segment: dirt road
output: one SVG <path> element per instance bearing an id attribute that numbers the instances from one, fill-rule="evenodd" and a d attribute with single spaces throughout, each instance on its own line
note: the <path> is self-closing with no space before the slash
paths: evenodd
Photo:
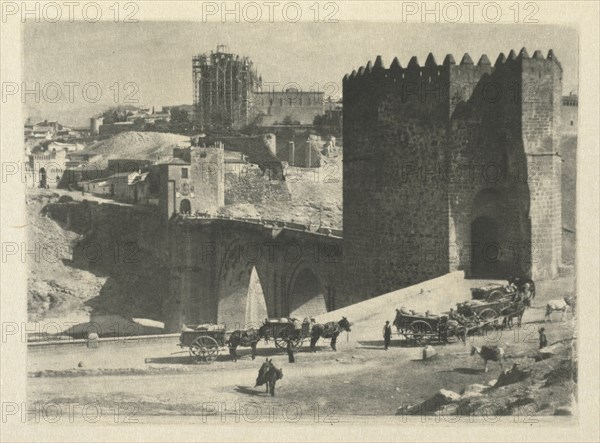
<path id="1" fill-rule="evenodd" d="M 481 360 L 468 355 L 470 347 L 459 343 L 435 346 L 439 354 L 431 360 L 421 361 L 421 347 L 408 346 L 396 335 L 389 350 L 384 351 L 382 340 L 356 341 L 342 333 L 338 341 L 338 351 L 334 352 L 323 342 L 318 353 L 312 353 L 306 348 L 296 354 L 296 363 L 289 364 L 285 353 L 275 350 L 272 344 L 259 346 L 257 360 L 251 361 L 248 349 L 240 349 L 240 361 L 232 363 L 227 354 L 212 364 L 195 363 L 185 353 L 177 354 L 176 339 L 128 346 L 118 342 L 104 344 L 97 350 L 63 348 L 49 352 L 29 352 L 29 371 L 28 398 L 31 403 L 66 405 L 93 405 L 108 413 L 121 409 L 122 419 L 129 417 L 142 422 L 155 415 L 191 415 L 200 420 L 205 416 L 226 420 L 236 417 L 240 420 L 316 420 L 323 422 L 340 420 L 348 416 L 393 415 L 401 404 L 416 404 L 428 398 L 441 388 L 459 392 L 467 385 L 476 383 L 485 384 L 498 377 L 501 368 L 495 363 L 491 363 L 489 373 L 483 373 Z M 526 312 L 522 328 L 484 337 L 474 336 L 472 345 L 499 343 L 507 349 L 508 363 L 527 359 L 524 354 L 534 352 L 538 346 L 537 330 L 543 318 L 546 300 L 573 285 L 564 279 L 541 285 L 533 307 Z M 278 382 L 274 399 L 264 393 L 264 387 L 253 388 L 258 368 L 266 357 L 283 369 L 284 378 Z M 573 320 L 561 322 L 557 313 L 555 322 L 546 324 L 546 332 L 550 343 L 573 335 Z M 83 368 L 76 367 L 80 360 Z"/>

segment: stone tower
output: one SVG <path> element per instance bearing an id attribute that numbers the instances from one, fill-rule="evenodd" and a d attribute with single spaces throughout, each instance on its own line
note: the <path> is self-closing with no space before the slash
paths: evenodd
<path id="1" fill-rule="evenodd" d="M 224 148 L 222 143 L 216 143 L 212 146 L 208 147 L 193 146 L 185 149 L 175 149 L 173 159 L 158 166 L 160 187 L 160 207 L 163 219 L 168 220 L 174 213 L 184 213 L 193 214 L 197 212 L 213 214 L 224 204 Z"/>
<path id="2" fill-rule="evenodd" d="M 560 156 L 557 137 L 560 126 L 561 67 L 551 50 L 546 58 L 538 50 L 530 57 L 523 48 L 518 54 L 500 55 L 493 66 L 484 54 L 476 65 L 467 53 L 458 65 L 451 54 L 439 66 L 431 53 L 422 67 L 414 56 L 404 69 L 396 58 L 387 69 L 380 57 L 344 78 L 344 251 L 345 277 L 352 302 L 430 279 L 459 268 L 471 276 L 504 278 L 512 274 L 526 274 L 536 278 L 556 275 L 560 261 L 561 232 L 560 213 Z"/>

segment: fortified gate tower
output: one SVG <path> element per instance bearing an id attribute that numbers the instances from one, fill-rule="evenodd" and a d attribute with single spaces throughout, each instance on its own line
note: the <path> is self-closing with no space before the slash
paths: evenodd
<path id="1" fill-rule="evenodd" d="M 465 270 L 467 276 L 506 278 L 510 275 L 529 275 L 534 278 L 556 277 L 561 260 L 561 158 L 559 150 L 560 112 L 562 92 L 562 68 L 551 49 L 545 58 L 538 49 L 530 57 L 524 47 L 519 53 L 500 54 L 493 66 L 484 54 L 475 65 L 467 53 L 458 65 L 451 54 L 439 66 L 431 53 L 422 67 L 414 56 L 404 69 L 396 57 L 387 69 L 380 57 L 343 78 L 344 112 L 344 270 L 350 302 L 377 295 L 433 278 L 454 270 Z"/>

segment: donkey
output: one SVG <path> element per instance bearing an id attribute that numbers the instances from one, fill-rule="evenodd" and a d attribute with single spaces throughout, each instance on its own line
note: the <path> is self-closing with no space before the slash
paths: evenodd
<path id="1" fill-rule="evenodd" d="M 331 348 L 336 352 L 336 346 L 337 338 L 342 331 L 352 332 L 351 331 L 350 323 L 345 316 L 339 322 L 329 322 L 324 324 L 314 324 L 311 331 L 311 338 L 310 347 L 312 352 L 316 352 L 316 343 L 321 338 L 331 338 Z"/>
<path id="2" fill-rule="evenodd" d="M 484 346 L 480 347 L 472 346 L 470 356 L 477 354 L 481 357 L 484 362 L 484 372 L 488 373 L 488 361 L 492 361 L 499 362 L 502 372 L 503 370 L 503 361 L 505 361 L 505 353 L 503 348 L 496 346 Z"/>
<path id="3" fill-rule="evenodd" d="M 545 316 L 544 321 L 552 321 L 550 316 L 554 311 L 562 312 L 561 320 L 564 320 L 564 316 L 569 308 L 573 313 L 575 309 L 575 305 L 576 301 L 574 297 L 565 297 L 561 300 L 551 300 L 547 303 Z"/>
<path id="4" fill-rule="evenodd" d="M 256 356 L 256 350 L 257 344 L 260 340 L 260 332 L 256 329 L 252 328 L 247 330 L 235 330 L 230 336 L 227 342 L 230 354 L 234 361 L 237 362 L 237 355 L 236 351 L 237 347 L 251 347 L 251 357 L 253 361 Z"/>
<path id="5" fill-rule="evenodd" d="M 256 381 L 255 387 L 262 386 L 264 383 L 266 386 L 266 393 L 270 393 L 272 397 L 275 396 L 275 387 L 277 380 L 283 379 L 283 373 L 282 369 L 279 369 L 274 366 L 271 359 L 266 358 L 266 360 L 259 369 L 258 374 Z"/>

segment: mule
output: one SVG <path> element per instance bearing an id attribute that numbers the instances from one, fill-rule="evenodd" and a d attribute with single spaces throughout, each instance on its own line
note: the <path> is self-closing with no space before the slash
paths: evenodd
<path id="1" fill-rule="evenodd" d="M 235 330 L 230 336 L 227 342 L 230 354 L 233 360 L 237 362 L 237 353 L 236 351 L 237 347 L 251 347 L 251 357 L 253 361 L 256 356 L 256 350 L 257 344 L 260 340 L 261 336 L 259 330 L 252 328 L 247 330 Z"/>
<path id="2" fill-rule="evenodd" d="M 258 371 L 258 375 L 256 381 L 255 387 L 266 385 L 266 393 L 270 393 L 272 397 L 275 396 L 275 386 L 277 381 L 283 378 L 283 373 L 282 369 L 278 369 L 273 365 L 272 360 L 267 358 Z"/>
<path id="3" fill-rule="evenodd" d="M 554 312 L 562 312 L 561 321 L 564 320 L 564 316 L 569 308 L 574 314 L 575 304 L 575 297 L 565 297 L 561 300 L 551 300 L 547 303 L 545 316 L 544 321 L 551 321 L 550 315 Z"/>
<path id="4" fill-rule="evenodd" d="M 316 352 L 316 343 L 321 338 L 331 338 L 331 348 L 336 351 L 336 346 L 337 338 L 342 331 L 352 332 L 351 331 L 350 323 L 345 316 L 339 322 L 330 322 L 323 324 L 314 324 L 311 330 L 311 338 L 310 347 L 312 352 Z"/>

